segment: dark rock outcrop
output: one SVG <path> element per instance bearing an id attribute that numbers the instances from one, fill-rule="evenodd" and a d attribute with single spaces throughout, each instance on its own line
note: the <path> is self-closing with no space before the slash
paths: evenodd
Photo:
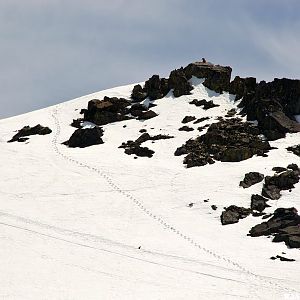
<path id="1" fill-rule="evenodd" d="M 43 126 L 39 124 L 33 127 L 27 126 L 25 126 L 21 129 L 13 136 L 11 140 L 7 141 L 10 142 L 16 142 L 14 141 L 23 142 L 29 139 L 27 138 L 23 138 L 25 137 L 33 135 L 46 135 L 51 133 L 52 131 L 51 129 L 47 127 L 43 127 Z"/>
<path id="2" fill-rule="evenodd" d="M 270 235 L 274 235 L 273 242 L 285 242 L 286 245 L 291 248 L 300 248 L 300 217 L 298 214 L 297 209 L 293 208 L 280 208 L 276 209 L 272 217 L 267 221 L 252 227 L 248 234 L 253 237 Z"/>
<path id="3" fill-rule="evenodd" d="M 193 89 L 192 85 L 189 82 L 187 78 L 183 68 L 180 68 L 180 69 L 171 71 L 168 82 L 168 86 L 170 90 L 173 89 L 173 93 L 174 97 L 179 97 L 183 95 L 189 95 L 191 90 Z"/>
<path id="4" fill-rule="evenodd" d="M 298 145 L 292 146 L 287 148 L 287 150 L 293 153 L 298 156 L 300 156 L 300 144 Z"/>
<path id="5" fill-rule="evenodd" d="M 150 110 L 143 112 L 138 116 L 138 120 L 146 120 L 156 117 L 157 115 L 154 111 Z"/>
<path id="6" fill-rule="evenodd" d="M 82 148 L 92 146 L 92 145 L 103 144 L 102 135 L 103 137 L 103 132 L 102 128 L 96 127 L 93 128 L 79 129 L 78 129 L 72 134 L 69 140 L 63 143 L 69 147 L 73 148 L 78 147 Z"/>
<path id="7" fill-rule="evenodd" d="M 173 136 L 158 134 L 160 135 L 151 136 L 146 132 L 145 132 L 134 141 L 129 140 L 125 143 L 121 143 L 123 144 L 118 148 L 124 148 L 126 154 L 130 155 L 134 154 L 141 157 L 152 157 L 155 152 L 147 147 L 141 147 L 141 144 L 145 142 L 150 140 L 154 141 L 163 139 L 167 139 L 174 138 Z"/>
<path id="8" fill-rule="evenodd" d="M 270 199 L 267 199 L 259 195 L 255 194 L 251 196 L 251 206 L 250 206 L 252 210 L 255 210 L 261 212 L 267 207 L 271 207 L 267 204 L 267 201 Z"/>
<path id="9" fill-rule="evenodd" d="M 84 113 L 84 120 L 92 122 L 97 125 L 105 125 L 111 123 L 130 119 L 131 117 L 128 116 L 129 112 L 129 107 L 131 104 L 131 102 L 123 98 L 115 98 L 117 97 L 110 98 L 105 96 L 103 100 L 99 100 L 95 99 L 88 102 L 88 109 Z"/>
<path id="10" fill-rule="evenodd" d="M 230 80 L 232 71 L 231 67 L 227 66 L 226 67 L 205 62 L 195 62 L 190 64 L 186 67 L 184 69 L 186 76 L 189 80 L 193 76 L 200 78 L 205 78 L 203 85 L 210 89 L 220 93 L 224 91 L 229 91 Z"/>
<path id="11" fill-rule="evenodd" d="M 180 131 L 184 131 L 189 132 L 194 130 L 194 128 L 187 126 L 183 126 L 178 129 Z"/>
<path id="12" fill-rule="evenodd" d="M 263 196 L 270 199 L 275 200 L 279 199 L 281 196 L 280 191 L 283 190 L 289 190 L 295 187 L 293 185 L 299 182 L 300 169 L 292 170 L 290 169 L 279 174 L 275 174 L 274 176 L 266 176 L 265 178 L 265 182 L 263 186 L 262 193 Z"/>
<path id="13" fill-rule="evenodd" d="M 244 178 L 243 181 L 240 182 L 240 186 L 242 186 L 244 188 L 248 188 L 253 185 L 260 182 L 264 179 L 264 175 L 258 172 L 248 172 L 250 173 L 246 173 Z"/>
<path id="14" fill-rule="evenodd" d="M 252 211 L 248 208 L 240 207 L 233 205 L 231 205 L 223 211 L 220 218 L 221 218 L 221 222 L 223 226 L 224 225 L 236 223 L 241 219 L 242 219 L 248 216 L 251 212 Z"/>
<path id="15" fill-rule="evenodd" d="M 189 103 L 194 105 L 198 107 L 201 107 L 201 105 L 203 109 L 206 110 L 216 107 L 221 106 L 219 105 L 214 103 L 212 100 L 208 101 L 204 99 L 200 100 L 195 99 L 190 102 Z"/>
<path id="16" fill-rule="evenodd" d="M 243 122 L 239 119 L 227 119 L 210 125 L 206 133 L 199 137 L 193 140 L 192 139 L 188 140 L 185 144 L 177 149 L 174 155 L 180 155 L 187 154 L 183 162 L 188 165 L 186 167 L 201 166 L 208 163 L 212 164 L 215 160 L 231 162 L 236 162 L 250 158 L 254 155 L 265 155 L 271 148 L 268 142 L 263 140 L 259 136 L 259 130 L 255 125 L 245 122 Z"/>
<path id="17" fill-rule="evenodd" d="M 246 78 L 242 78 L 238 76 L 237 75 L 231 83 L 230 81 L 229 92 L 232 94 L 236 95 L 236 96 L 235 100 L 239 100 L 245 95 L 250 93 L 254 93 L 257 87 L 256 78 L 250 77 Z"/>
<path id="18" fill-rule="evenodd" d="M 181 123 L 185 124 L 190 122 L 196 120 L 196 117 L 194 116 L 185 116 L 181 122 Z"/>
<path id="19" fill-rule="evenodd" d="M 203 117 L 198 119 L 194 122 L 193 123 L 193 124 L 197 124 L 210 119 L 209 117 Z"/>
<path id="20" fill-rule="evenodd" d="M 300 132 L 300 125 L 295 120 L 293 116 L 299 114 L 300 114 L 300 80 L 285 79 L 287 78 L 279 79 L 276 78 L 271 82 L 260 81 L 257 85 L 254 79 L 236 77 L 230 84 L 230 92 L 236 95 L 236 99 L 243 99 L 239 105 L 239 106 L 243 108 L 242 112 L 247 115 L 247 120 L 257 120 L 261 130 L 269 140 L 275 140 L 284 137 L 287 132 L 293 133 L 296 132 Z"/>

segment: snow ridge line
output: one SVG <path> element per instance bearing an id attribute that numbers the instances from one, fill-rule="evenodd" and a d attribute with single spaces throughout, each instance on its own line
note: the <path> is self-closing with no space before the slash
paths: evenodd
<path id="1" fill-rule="evenodd" d="M 128 192 L 126 192 L 119 187 L 106 173 L 97 168 L 81 162 L 70 157 L 66 155 L 58 149 L 58 138 L 61 132 L 61 129 L 57 115 L 58 113 L 58 108 L 56 105 L 52 114 L 56 128 L 52 143 L 54 150 L 58 155 L 72 163 L 74 163 L 81 167 L 83 167 L 95 172 L 103 178 L 108 184 L 112 189 L 129 199 L 141 210 L 148 216 L 158 223 L 166 229 L 174 233 L 186 241 L 193 246 L 221 261 L 223 261 L 237 268 L 238 270 L 252 278 L 275 288 L 279 290 L 283 290 L 286 292 L 299 294 L 299 292 L 295 289 L 282 286 L 274 282 L 267 280 L 262 276 L 256 274 L 252 272 L 233 260 L 224 256 L 220 255 L 213 251 L 203 246 L 192 238 L 178 230 L 173 226 L 167 222 L 164 221 L 161 217 L 156 215 L 146 208 L 143 203 Z"/>

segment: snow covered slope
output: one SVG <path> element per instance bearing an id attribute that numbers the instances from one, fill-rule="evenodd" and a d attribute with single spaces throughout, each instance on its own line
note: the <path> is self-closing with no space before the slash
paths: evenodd
<path id="1" fill-rule="evenodd" d="M 235 205 L 248 206 L 251 194 L 261 192 L 262 182 L 244 190 L 238 186 L 245 173 L 253 170 L 266 174 L 272 174 L 271 167 L 299 163 L 299 157 L 286 151 L 286 147 L 299 143 L 300 134 L 291 134 L 270 144 L 279 148 L 271 151 L 267 157 L 256 157 L 237 163 L 217 162 L 211 165 L 186 169 L 183 164 L 181 156 L 174 156 L 174 151 L 188 139 L 197 136 L 197 131 L 177 131 L 185 115 L 194 115 L 198 118 L 208 116 L 213 118 L 200 124 L 216 122 L 216 116 L 224 116 L 229 109 L 235 107 L 234 96 L 225 93 L 220 95 L 209 90 L 202 85 L 202 80 L 192 78 L 194 89 L 191 95 L 173 98 L 171 94 L 160 100 L 156 100 L 157 106 L 152 109 L 160 115 L 147 121 L 130 120 L 104 125 L 104 144 L 83 148 L 69 148 L 61 144 L 68 139 L 75 129 L 69 125 L 78 116 L 80 109 L 86 107 L 89 100 L 109 96 L 129 98 L 133 85 L 115 88 L 76 99 L 56 106 L 0 121 L 1 165 L 0 198 L 0 299 L 222 299 L 300 299 L 300 252 L 296 249 L 289 249 L 282 243 L 272 243 L 267 237 L 255 238 L 247 236 L 250 228 L 262 220 L 251 216 L 234 225 L 221 226 L 220 215 L 224 206 Z M 119 147 L 121 143 L 140 136 L 139 130 L 145 128 L 150 134 L 170 134 L 176 138 L 144 143 L 156 152 L 152 158 L 137 158 L 127 155 Z M 17 129 L 39 123 L 54 130 L 50 135 L 30 137 L 29 143 L 7 143 Z M 273 212 L 276 207 L 300 207 L 300 184 L 290 194 L 287 190 L 267 211 Z M 220 106 L 206 111 L 188 103 L 195 98 L 212 100 Z M 293 262 L 272 261 L 268 258 L 283 253 L 297 261 Z M 218 210 L 212 210 L 211 204 L 217 205 Z"/>

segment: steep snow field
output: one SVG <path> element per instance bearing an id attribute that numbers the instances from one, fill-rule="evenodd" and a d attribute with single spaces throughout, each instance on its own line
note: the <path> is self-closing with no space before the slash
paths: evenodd
<path id="1" fill-rule="evenodd" d="M 233 204 L 248 207 L 252 193 L 261 193 L 262 182 L 247 189 L 240 188 L 239 183 L 247 172 L 256 171 L 269 175 L 273 166 L 285 167 L 292 162 L 300 165 L 299 157 L 286 151 L 286 147 L 300 143 L 300 134 L 289 135 L 285 138 L 271 143 L 277 150 L 271 150 L 267 158 L 256 157 L 237 163 L 220 163 L 187 169 L 183 166 L 183 156 L 175 157 L 173 152 L 188 139 L 199 135 L 197 127 L 216 121 L 217 116 L 224 116 L 229 109 L 235 107 L 234 96 L 225 93 L 220 95 L 209 90 L 202 85 L 202 80 L 193 78 L 194 89 L 192 95 L 173 98 L 171 94 L 155 102 L 157 106 L 152 109 L 160 115 L 147 121 L 129 120 L 104 126 L 104 144 L 85 148 L 68 148 L 60 143 L 68 139 L 75 129 L 69 125 L 78 116 L 80 109 L 86 107 L 89 100 L 106 96 L 113 96 L 129 98 L 133 85 L 115 88 L 76 99 L 56 106 L 0 121 L 1 165 L 0 198 L 0 299 L 222 299 L 300 299 L 300 251 L 295 249 L 289 249 L 282 243 L 273 243 L 266 237 L 256 238 L 248 237 L 247 233 L 252 226 L 261 222 L 261 218 L 250 216 L 237 224 L 221 226 L 220 215 L 224 207 Z M 126 155 L 118 146 L 123 142 L 140 136 L 139 130 L 145 128 L 151 134 L 170 134 L 176 138 L 167 140 L 149 141 L 144 144 L 156 152 L 151 159 Z M 7 143 L 16 130 L 26 125 L 34 126 L 39 123 L 54 130 L 50 135 L 30 137 L 29 143 Z M 272 205 L 266 212 L 273 212 L 276 207 L 300 207 L 300 183 L 292 192 L 284 191 L 280 200 L 268 202 Z M 181 120 L 187 115 L 194 115 L 198 118 L 208 116 L 213 118 L 202 123 L 193 125 L 195 131 L 187 132 L 177 131 L 182 125 Z M 195 98 L 212 100 L 221 106 L 206 111 L 187 102 Z M 286 252 L 286 257 L 295 258 L 295 262 L 272 261 L 268 258 Z M 212 203 L 219 208 L 215 211 L 211 209 Z M 188 203 L 195 203 L 191 208 Z"/>

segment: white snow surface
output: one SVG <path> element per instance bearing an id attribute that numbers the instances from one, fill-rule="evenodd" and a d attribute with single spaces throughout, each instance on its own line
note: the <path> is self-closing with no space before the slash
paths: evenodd
<path id="1" fill-rule="evenodd" d="M 237 163 L 221 163 L 188 169 L 183 166 L 183 156 L 175 157 L 173 152 L 188 139 L 199 135 L 196 127 L 216 121 L 216 117 L 222 115 L 235 106 L 233 95 L 215 93 L 204 87 L 201 80 L 193 78 L 194 89 L 191 95 L 173 98 L 171 93 L 164 98 L 156 101 L 157 106 L 152 109 L 160 115 L 147 121 L 129 120 L 104 126 L 104 144 L 83 148 L 69 148 L 61 144 L 68 139 L 75 129 L 69 125 L 79 114 L 80 108 L 86 108 L 89 100 L 109 96 L 129 98 L 133 85 L 114 88 L 86 96 L 51 107 L 0 121 L 0 163 L 2 176 L 0 183 L 0 299 L 222 299 L 300 299 L 300 250 L 289 249 L 282 243 L 272 243 L 268 237 L 254 238 L 247 236 L 249 229 L 262 221 L 261 217 L 248 217 L 237 224 L 221 226 L 220 215 L 224 207 L 233 204 L 249 207 L 251 194 L 261 192 L 262 182 L 247 189 L 240 188 L 239 183 L 247 172 L 256 171 L 269 175 L 273 166 L 286 166 L 291 163 L 300 164 L 299 157 L 286 151 L 286 147 L 300 143 L 300 134 L 288 134 L 286 138 L 270 143 L 279 149 L 271 150 L 267 158 L 256 157 Z M 121 143 L 138 137 L 143 127 L 151 134 L 170 134 L 176 138 L 143 143 L 156 152 L 152 158 L 137 158 L 127 155 L 119 147 Z M 34 126 L 39 123 L 54 130 L 51 134 L 43 136 L 31 136 L 28 143 L 7 143 L 17 130 L 26 125 Z M 265 212 L 272 212 L 278 207 L 300 207 L 300 184 L 291 192 L 285 191 L 279 201 L 270 201 L 271 207 Z M 208 116 L 212 118 L 199 124 L 186 124 L 194 127 L 196 131 L 188 132 L 177 131 L 182 125 L 181 120 L 187 115 L 194 115 L 198 118 Z M 212 100 L 221 106 L 206 111 L 187 102 L 195 98 Z M 297 260 L 293 262 L 272 261 L 270 256 L 282 255 Z M 215 212 L 211 207 L 212 203 L 219 207 Z M 188 207 L 188 203 L 194 203 L 193 207 Z"/>

